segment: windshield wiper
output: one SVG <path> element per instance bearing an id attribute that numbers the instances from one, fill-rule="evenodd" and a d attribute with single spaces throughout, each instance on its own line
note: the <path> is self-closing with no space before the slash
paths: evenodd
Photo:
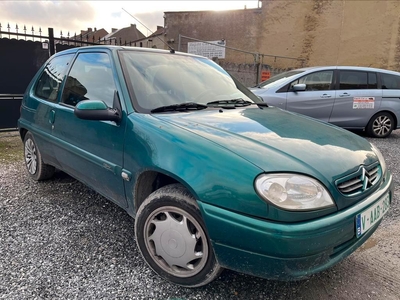
<path id="1" fill-rule="evenodd" d="M 206 104 L 209 106 L 215 106 L 227 108 L 231 108 L 247 106 L 252 104 L 252 102 L 244 100 L 241 98 L 236 98 L 238 99 L 224 100 L 220 100 L 209 102 Z"/>
<path id="2" fill-rule="evenodd" d="M 193 102 L 189 102 L 185 103 L 162 106 L 151 110 L 151 113 L 161 112 L 174 111 L 199 110 L 204 109 L 208 107 L 218 107 L 230 109 L 238 107 L 243 107 L 251 105 L 257 105 L 260 107 L 268 107 L 268 104 L 263 102 L 253 102 L 245 100 L 239 98 L 237 99 L 225 100 L 221 100 L 213 101 L 206 104 L 208 105 Z"/>
<path id="3" fill-rule="evenodd" d="M 252 105 L 256 105 L 260 107 L 269 107 L 267 103 L 263 102 L 256 102 L 252 103 Z"/>
<path id="4" fill-rule="evenodd" d="M 220 100 L 209 102 L 206 104 L 209 106 L 215 106 L 225 108 L 229 108 L 242 107 L 252 105 L 256 105 L 264 107 L 268 107 L 268 104 L 264 102 L 253 102 L 245 100 L 241 98 L 236 98 L 238 99 L 224 100 Z"/>
<path id="5" fill-rule="evenodd" d="M 175 104 L 166 106 L 162 106 L 151 110 L 151 113 L 159 112 L 176 111 L 196 110 L 199 110 L 207 108 L 208 106 L 206 105 L 193 102 L 186 102 L 188 103 Z"/>

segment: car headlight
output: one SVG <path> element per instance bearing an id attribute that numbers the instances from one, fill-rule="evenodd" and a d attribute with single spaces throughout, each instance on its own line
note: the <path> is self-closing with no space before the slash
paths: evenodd
<path id="1" fill-rule="evenodd" d="M 381 166 L 383 176 L 386 172 L 387 168 L 384 157 L 383 156 L 379 149 L 373 144 L 371 143 L 372 148 L 374 152 L 377 156 Z"/>
<path id="2" fill-rule="evenodd" d="M 265 200 L 276 206 L 286 210 L 315 210 L 328 207 L 335 205 L 333 201 L 325 187 L 315 179 L 303 175 L 295 174 L 283 173 L 281 174 L 262 174 L 257 177 L 255 181 L 255 188 L 258 194 Z"/>

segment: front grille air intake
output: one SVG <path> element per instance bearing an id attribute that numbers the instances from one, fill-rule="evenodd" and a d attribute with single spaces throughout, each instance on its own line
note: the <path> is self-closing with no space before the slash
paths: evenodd
<path id="1" fill-rule="evenodd" d="M 362 193 L 366 191 L 379 182 L 379 181 L 382 176 L 381 172 L 381 168 L 379 164 L 375 164 L 369 167 L 361 166 L 357 172 L 343 178 L 337 181 L 337 187 L 339 191 L 343 194 L 347 196 L 353 196 Z"/>

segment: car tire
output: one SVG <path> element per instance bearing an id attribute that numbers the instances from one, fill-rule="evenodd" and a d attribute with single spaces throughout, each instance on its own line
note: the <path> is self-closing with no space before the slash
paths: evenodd
<path id="1" fill-rule="evenodd" d="M 151 269 L 164 278 L 176 284 L 186 287 L 199 287 L 207 284 L 219 276 L 222 270 L 216 259 L 207 231 L 198 206 L 192 195 L 181 184 L 172 184 L 163 187 L 150 194 L 137 211 L 135 223 L 135 235 L 141 254 Z"/>
<path id="2" fill-rule="evenodd" d="M 384 138 L 390 135 L 394 128 L 394 120 L 393 116 L 389 113 L 385 112 L 381 112 L 374 115 L 369 122 L 367 126 L 367 132 L 371 137 L 380 138 Z"/>
<path id="3" fill-rule="evenodd" d="M 52 166 L 44 163 L 39 149 L 32 134 L 30 132 L 26 132 L 24 139 L 24 160 L 30 177 L 37 181 L 45 180 L 51 178 L 55 172 L 55 168 Z"/>

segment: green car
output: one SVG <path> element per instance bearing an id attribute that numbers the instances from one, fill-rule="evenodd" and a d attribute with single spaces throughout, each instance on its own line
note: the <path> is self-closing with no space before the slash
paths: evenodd
<path id="1" fill-rule="evenodd" d="M 153 270 L 167 280 L 186 287 L 198 287 L 213 281 L 224 268 L 275 280 L 300 279 L 333 266 L 361 246 L 374 232 L 389 209 L 393 194 L 392 177 L 379 150 L 364 139 L 347 131 L 311 118 L 268 106 L 214 62 L 206 58 L 173 51 L 111 46 L 95 46 L 66 50 L 51 57 L 38 72 L 28 87 L 22 102 L 19 130 L 24 143 L 27 172 L 35 180 L 49 179 L 56 169 L 64 171 L 92 188 L 127 211 L 135 220 L 136 241 L 144 259 Z"/>

